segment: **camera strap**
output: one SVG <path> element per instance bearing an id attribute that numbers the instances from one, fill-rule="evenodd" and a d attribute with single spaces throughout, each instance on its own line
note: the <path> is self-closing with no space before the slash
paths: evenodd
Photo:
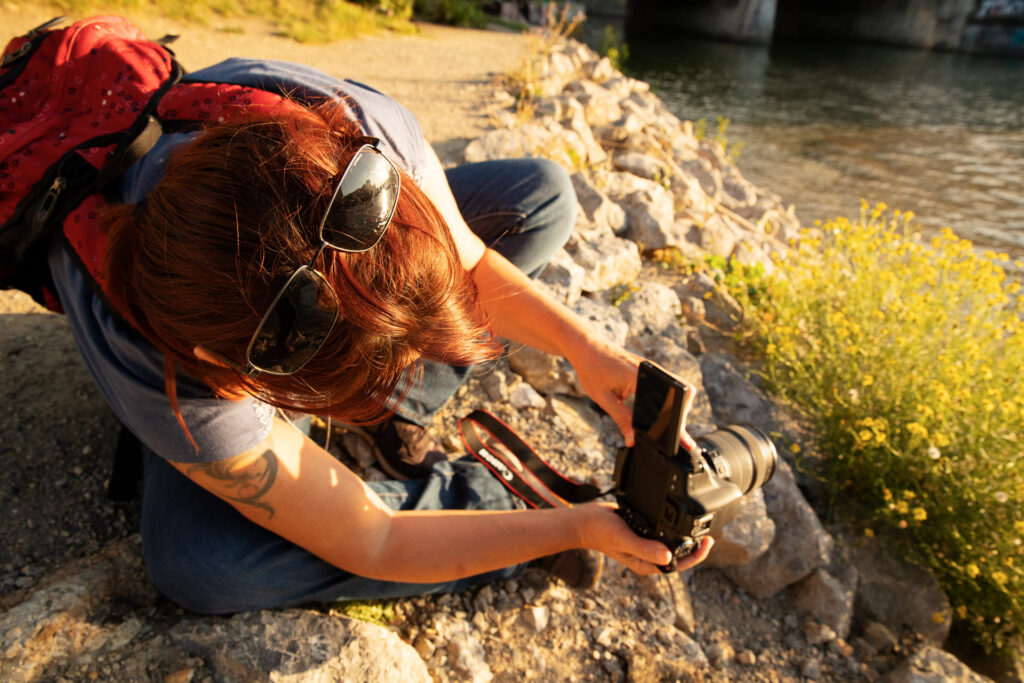
<path id="1" fill-rule="evenodd" d="M 567 507 L 575 503 L 589 502 L 605 494 L 596 486 L 576 482 L 562 475 L 545 461 L 503 421 L 483 410 L 476 410 L 459 420 L 459 429 L 462 440 L 469 452 L 509 489 L 533 508 Z"/>

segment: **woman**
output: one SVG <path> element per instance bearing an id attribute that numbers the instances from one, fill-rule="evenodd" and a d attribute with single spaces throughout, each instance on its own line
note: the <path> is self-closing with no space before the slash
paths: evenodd
<path id="1" fill-rule="evenodd" d="M 498 357 L 500 337 L 568 357 L 588 394 L 613 416 L 631 442 L 627 399 L 635 380 L 638 357 L 594 339 L 578 318 L 542 294 L 531 281 L 573 227 L 576 200 L 564 171 L 543 160 L 514 160 L 471 165 L 444 172 L 410 113 L 378 92 L 294 64 L 231 60 L 192 75 L 195 80 L 245 82 L 257 77 L 335 97 L 321 106 L 254 115 L 187 135 L 168 135 L 125 176 L 122 191 L 126 203 L 104 217 L 108 238 L 105 271 L 114 308 L 134 323 L 128 327 L 94 294 L 62 248 L 50 250 L 55 283 L 87 365 L 117 415 L 145 444 L 142 546 L 151 578 L 163 593 L 195 612 L 225 613 L 312 601 L 381 598 L 452 590 L 515 574 L 530 560 L 570 557 L 585 548 L 614 557 L 639 573 L 652 573 L 670 557 L 664 545 L 635 536 L 608 505 L 592 504 L 557 510 L 524 510 L 484 468 L 467 460 L 449 462 L 431 453 L 423 426 L 458 387 L 471 365 Z M 411 479 L 368 483 L 359 479 L 284 417 L 297 412 L 327 415 L 349 423 L 379 423 L 379 444 L 389 470 Z M 705 557 L 706 547 L 680 565 L 690 567 Z"/>

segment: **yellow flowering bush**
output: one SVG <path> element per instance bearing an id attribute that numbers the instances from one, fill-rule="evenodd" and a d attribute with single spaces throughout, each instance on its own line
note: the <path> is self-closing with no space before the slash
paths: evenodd
<path id="1" fill-rule="evenodd" d="M 1009 261 L 1006 254 L 978 253 L 969 242 L 946 230 L 930 241 L 913 232 L 912 214 L 864 204 L 859 220 L 837 218 L 808 233 L 786 261 L 776 264 L 783 277 L 771 280 L 748 316 L 749 334 L 765 357 L 765 375 L 771 389 L 806 409 L 818 427 L 828 467 L 827 476 L 836 503 L 840 496 L 874 533 L 886 528 L 906 540 L 913 556 L 933 568 L 943 582 L 960 621 L 988 649 L 1002 649 L 1024 632 L 1024 465 L 1020 462 L 1024 443 L 1024 298 L 999 263 Z"/>

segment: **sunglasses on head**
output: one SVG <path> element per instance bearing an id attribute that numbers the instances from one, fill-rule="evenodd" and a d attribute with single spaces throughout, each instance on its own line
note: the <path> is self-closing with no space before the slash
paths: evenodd
<path id="1" fill-rule="evenodd" d="M 320 246 L 309 263 L 296 269 L 279 291 L 260 322 L 247 348 L 245 366 L 241 371 L 252 378 L 262 373 L 274 375 L 290 375 L 302 369 L 324 344 L 338 318 L 339 302 L 334 289 L 322 274 L 313 267 L 325 248 L 351 253 L 364 252 L 374 247 L 382 238 L 390 223 L 396 207 L 400 190 L 400 176 L 394 165 L 378 148 L 379 140 L 370 136 L 358 139 L 359 147 L 342 173 L 319 225 Z"/>

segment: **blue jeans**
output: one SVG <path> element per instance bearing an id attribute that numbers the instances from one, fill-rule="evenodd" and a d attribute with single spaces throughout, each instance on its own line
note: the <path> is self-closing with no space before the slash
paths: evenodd
<path id="1" fill-rule="evenodd" d="M 343 571 L 243 517 L 233 507 L 191 482 L 162 458 L 147 450 L 144 459 L 144 487 L 142 511 L 143 552 L 150 577 L 161 592 L 182 606 L 197 612 L 223 614 L 311 602 L 388 598 L 456 591 L 484 582 L 517 576 L 522 565 L 444 583 L 420 584 L 372 580 Z M 473 231 L 522 270 L 534 277 L 567 239 L 574 223 L 576 198 L 567 175 L 553 163 L 533 158 L 487 162 L 457 167 L 446 174 L 459 208 Z M 517 500 L 481 465 L 468 455 L 458 461 L 437 463 L 428 479 L 368 483 L 386 504 L 397 510 L 462 509 L 512 509 Z M 461 385 L 468 370 L 428 362 L 421 389 L 399 407 L 403 415 L 424 424 Z"/>

